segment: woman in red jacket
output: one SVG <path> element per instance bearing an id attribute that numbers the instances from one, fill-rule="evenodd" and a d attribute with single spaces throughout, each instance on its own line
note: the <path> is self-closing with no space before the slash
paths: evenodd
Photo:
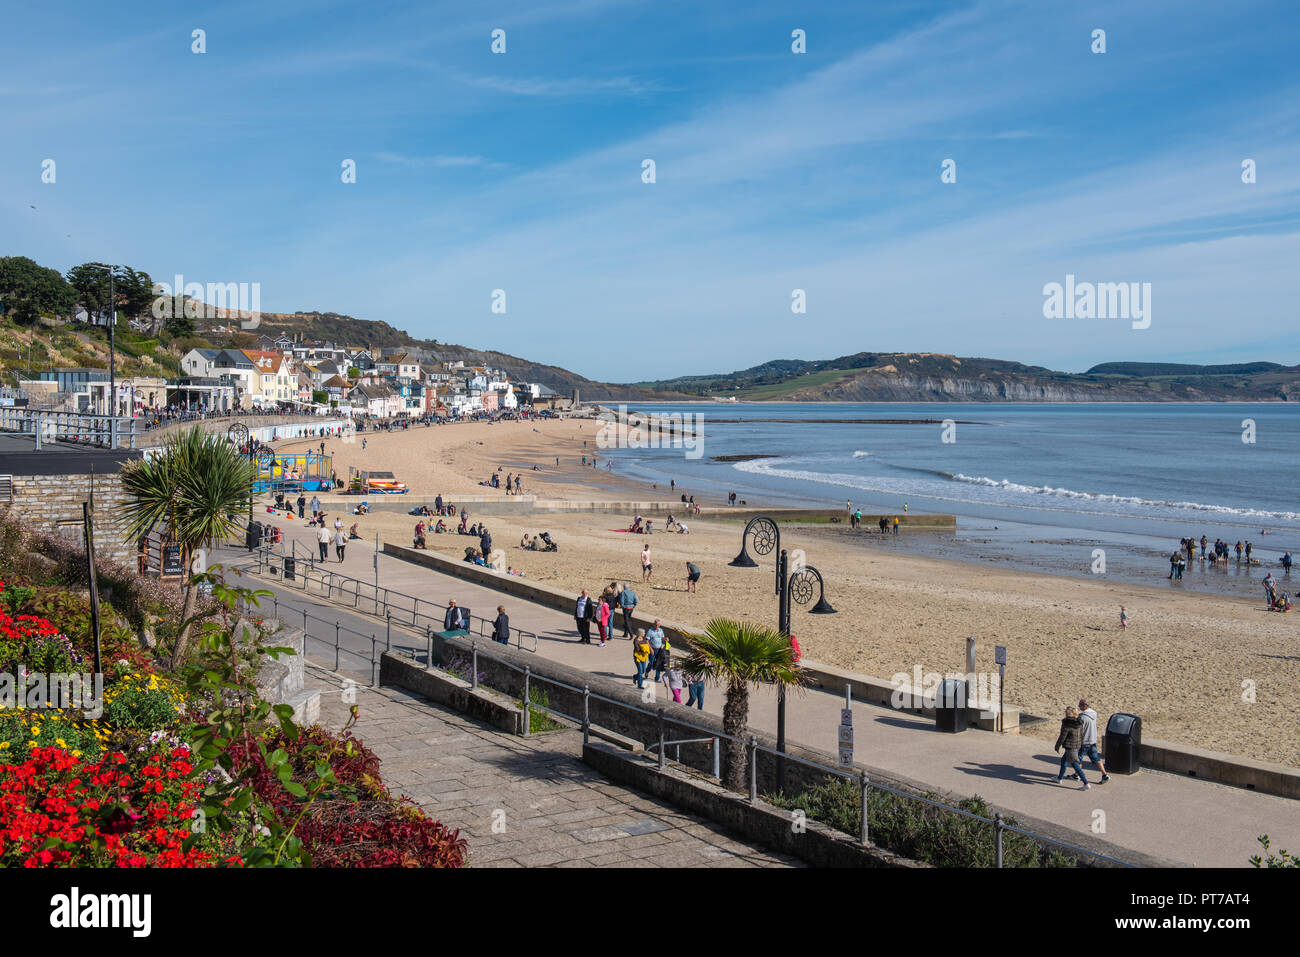
<path id="1" fill-rule="evenodd" d="M 610 605 L 607 598 L 603 597 L 598 610 L 598 623 L 600 639 L 599 646 L 604 647 L 608 638 L 609 626 L 611 615 Z"/>

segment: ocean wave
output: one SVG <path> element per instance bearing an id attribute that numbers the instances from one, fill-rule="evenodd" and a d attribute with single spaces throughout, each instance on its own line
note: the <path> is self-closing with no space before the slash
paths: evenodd
<path id="1" fill-rule="evenodd" d="M 794 467 L 804 463 L 798 458 L 785 457 L 734 463 L 737 470 L 757 475 L 823 484 L 897 496 L 923 498 L 973 505 L 1027 508 L 1081 514 L 1142 515 L 1149 518 L 1181 518 L 1176 512 L 1219 514 L 1224 522 L 1239 521 L 1300 522 L 1300 512 L 1272 511 L 1190 502 L 1161 501 L 1128 496 L 1081 492 L 1044 486 L 1032 486 L 979 476 L 975 477 L 924 469 L 907 469 L 936 476 L 932 479 L 907 479 L 817 471 Z M 955 489 L 963 487 L 987 491 L 982 497 L 961 496 Z"/>
<path id="2" fill-rule="evenodd" d="M 1210 512 L 1234 516 L 1289 521 L 1300 519 L 1300 513 L 1288 511 L 1273 511 L 1208 504 L 1188 501 L 1157 500 L 1116 494 L 1086 492 L 1049 486 L 1033 486 L 981 476 L 972 476 L 956 473 L 951 476 L 951 480 L 985 487 L 1001 489 L 1014 493 L 1038 496 L 1055 496 L 1070 499 L 1101 503 Z"/>
<path id="3" fill-rule="evenodd" d="M 868 451 L 858 450 L 853 452 L 853 458 L 858 458 L 867 457 L 872 455 L 875 453 Z"/>

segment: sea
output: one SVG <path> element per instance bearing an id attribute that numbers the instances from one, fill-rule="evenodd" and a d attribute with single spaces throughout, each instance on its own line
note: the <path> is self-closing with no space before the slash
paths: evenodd
<path id="1" fill-rule="evenodd" d="M 797 404 L 690 403 L 629 405 L 631 411 L 679 416 L 699 433 L 696 450 L 663 436 L 659 448 L 611 448 L 604 453 L 619 475 L 693 494 L 701 505 L 722 503 L 731 490 L 748 505 L 844 506 L 849 502 L 866 513 L 937 512 L 957 515 L 956 534 L 917 533 L 889 546 L 946 558 L 1081 576 L 1101 574 L 1131 582 L 1167 582 L 1169 555 L 1183 535 L 1252 543 L 1258 566 L 1233 562 L 1213 568 L 1196 561 L 1177 588 L 1264 595 L 1258 583 L 1268 569 L 1281 576 L 1280 555 L 1300 551 L 1300 406 L 1284 403 L 1219 404 Z"/>

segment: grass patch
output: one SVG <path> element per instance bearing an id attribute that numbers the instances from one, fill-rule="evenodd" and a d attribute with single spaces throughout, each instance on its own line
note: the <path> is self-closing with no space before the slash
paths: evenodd
<path id="1" fill-rule="evenodd" d="M 551 718 L 547 712 L 529 707 L 529 734 L 562 729 L 566 726 Z M 529 692 L 529 704 L 545 707 L 550 707 L 549 697 L 546 692 L 535 685 L 530 685 Z M 522 708 L 523 704 L 522 700 L 515 703 Z"/>

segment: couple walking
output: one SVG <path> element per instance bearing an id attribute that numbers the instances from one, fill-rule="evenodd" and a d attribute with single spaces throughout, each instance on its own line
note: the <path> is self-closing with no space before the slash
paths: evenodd
<path id="1" fill-rule="evenodd" d="M 1067 706 L 1054 751 L 1061 752 L 1060 767 L 1055 780 L 1058 785 L 1064 779 L 1067 763 L 1074 769 L 1069 779 L 1082 781 L 1081 790 L 1091 789 L 1091 785 L 1087 780 L 1080 762 L 1082 756 L 1091 760 L 1101 773 L 1101 784 L 1110 779 L 1098 750 L 1097 712 L 1090 707 L 1087 698 L 1079 700 L 1078 708 Z"/>

